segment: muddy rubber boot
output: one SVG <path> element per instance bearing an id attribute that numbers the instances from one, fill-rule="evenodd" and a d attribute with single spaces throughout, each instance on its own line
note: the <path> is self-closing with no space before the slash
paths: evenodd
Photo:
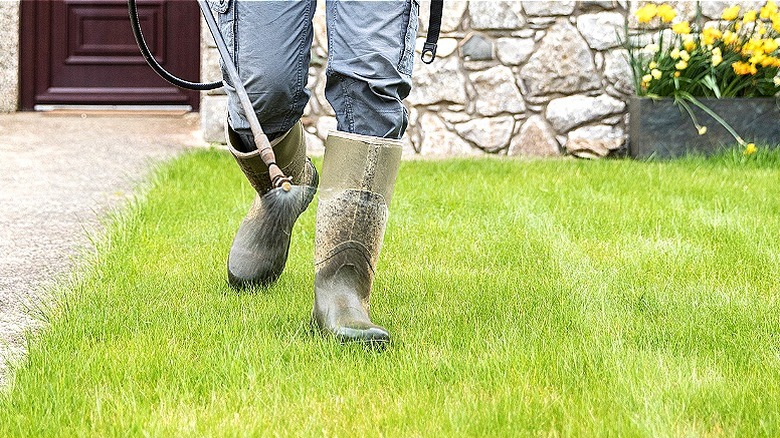
<path id="1" fill-rule="evenodd" d="M 313 187 L 302 195 L 297 206 L 291 211 L 284 213 L 284 220 L 279 220 L 280 212 L 269 211 L 270 202 L 262 196 L 272 189 L 267 167 L 263 162 L 257 149 L 247 153 L 246 140 L 242 142 L 241 137 L 228 126 L 227 131 L 228 146 L 243 172 L 257 193 L 254 203 L 242 223 L 233 241 L 228 258 L 228 280 L 231 286 L 238 288 L 254 285 L 268 286 L 277 280 L 285 266 L 289 249 L 291 232 L 295 221 L 311 202 L 318 184 L 318 175 L 316 169 L 306 155 L 305 139 L 302 124 L 298 121 L 290 131 L 271 142 L 278 163 L 285 175 L 292 177 L 294 184 Z"/>
<path id="2" fill-rule="evenodd" d="M 391 340 L 387 330 L 371 322 L 369 315 L 369 301 L 375 269 L 382 243 L 388 215 L 388 208 L 399 166 L 402 148 L 401 141 L 333 131 L 326 140 L 323 174 L 316 220 L 315 247 L 315 300 L 311 323 L 322 333 L 334 336 L 341 342 L 360 342 L 381 349 Z"/>

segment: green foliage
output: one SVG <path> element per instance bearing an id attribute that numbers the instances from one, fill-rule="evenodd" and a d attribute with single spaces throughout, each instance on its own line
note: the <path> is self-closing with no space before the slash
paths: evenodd
<path id="1" fill-rule="evenodd" d="M 636 15 L 642 26 L 647 26 L 640 35 L 629 36 L 626 41 L 637 91 L 640 96 L 657 97 L 680 97 L 682 93 L 699 98 L 760 97 L 774 96 L 780 89 L 780 78 L 777 71 L 780 66 L 780 14 L 774 2 L 770 0 L 758 11 L 745 11 L 741 15 L 739 6 L 725 9 L 721 20 L 714 24 L 703 25 L 700 13 L 692 23 L 677 20 L 672 25 L 677 13 L 667 5 L 657 6 L 649 3 L 637 10 Z M 647 29 L 656 33 L 649 44 L 636 44 L 640 40 L 647 40 Z M 666 14 L 659 12 L 662 6 L 667 7 Z"/>

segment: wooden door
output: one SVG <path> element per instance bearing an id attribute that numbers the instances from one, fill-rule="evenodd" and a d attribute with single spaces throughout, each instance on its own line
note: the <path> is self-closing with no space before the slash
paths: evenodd
<path id="1" fill-rule="evenodd" d="M 139 51 L 131 31 L 126 0 L 22 0 L 21 53 L 21 109 L 32 109 L 38 104 L 135 105 L 189 105 L 196 111 L 199 101 L 199 92 L 182 90 L 167 83 L 149 68 Z M 140 22 L 148 44 L 157 59 L 167 70 L 184 79 L 198 80 L 200 68 L 200 24 L 199 9 L 195 1 L 177 0 L 138 0 Z"/>

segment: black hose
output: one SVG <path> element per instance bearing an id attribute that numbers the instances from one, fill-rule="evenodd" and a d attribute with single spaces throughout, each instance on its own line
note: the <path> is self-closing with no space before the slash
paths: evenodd
<path id="1" fill-rule="evenodd" d="M 223 86 L 223 81 L 218 81 L 207 83 L 191 82 L 177 77 L 167 71 L 157 62 L 145 41 L 140 24 L 137 7 L 136 0 L 128 0 L 128 6 L 130 19 L 135 39 L 146 61 L 156 73 L 168 82 L 178 87 L 193 90 L 198 90 L 202 91 L 215 89 Z"/>

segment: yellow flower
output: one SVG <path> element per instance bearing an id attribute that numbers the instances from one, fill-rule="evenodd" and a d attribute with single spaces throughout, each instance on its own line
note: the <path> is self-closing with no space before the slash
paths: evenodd
<path id="1" fill-rule="evenodd" d="M 734 5 L 724 10 L 721 17 L 724 20 L 730 21 L 736 19 L 739 15 L 740 10 L 740 6 L 738 5 Z"/>
<path id="2" fill-rule="evenodd" d="M 778 44 L 776 40 L 769 38 L 762 40 L 763 51 L 766 53 L 771 53 L 778 49 Z"/>
<path id="3" fill-rule="evenodd" d="M 687 68 L 688 66 L 688 65 L 687 61 L 680 59 L 682 60 L 678 61 L 675 65 L 675 68 L 678 70 L 683 70 Z"/>
<path id="4" fill-rule="evenodd" d="M 680 50 L 679 56 L 681 60 L 686 62 L 690 60 L 690 54 L 685 50 L 681 51 Z"/>
<path id="5" fill-rule="evenodd" d="M 674 8 L 667 4 L 663 4 L 657 7 L 657 16 L 660 17 L 663 22 L 669 23 L 677 16 L 677 12 Z"/>
<path id="6" fill-rule="evenodd" d="M 755 75 L 757 72 L 757 68 L 753 65 L 742 61 L 738 61 L 731 64 L 734 71 L 736 75 Z"/>
<path id="7" fill-rule="evenodd" d="M 678 48 L 674 48 L 670 53 L 670 55 L 669 55 L 672 59 L 676 60 L 680 58 L 680 51 Z"/>
<path id="8" fill-rule="evenodd" d="M 676 33 L 681 35 L 690 34 L 691 30 L 690 25 L 688 21 L 682 21 L 678 23 L 677 23 L 672 26 L 672 30 Z"/>
<path id="9" fill-rule="evenodd" d="M 648 3 L 638 9 L 635 13 L 635 15 L 640 23 L 649 23 L 656 16 L 658 7 L 652 3 Z"/>
<path id="10" fill-rule="evenodd" d="M 755 66 L 756 65 L 765 62 L 763 61 L 767 59 L 767 56 L 763 54 L 756 54 L 752 56 L 751 56 L 748 61 L 749 63 Z"/>
<path id="11" fill-rule="evenodd" d="M 649 74 L 647 74 L 642 77 L 642 82 L 648 83 L 652 81 L 653 77 Z"/>
<path id="12" fill-rule="evenodd" d="M 757 152 L 757 148 L 755 144 L 753 143 L 748 143 L 745 147 L 743 154 L 747 156 L 755 154 Z"/>
<path id="13" fill-rule="evenodd" d="M 775 86 L 780 86 L 780 77 L 776 76 L 773 79 Z"/>
<path id="14" fill-rule="evenodd" d="M 757 12 L 753 10 L 750 10 L 745 13 L 742 19 L 743 23 L 748 23 L 755 22 L 757 17 Z"/>
<path id="15" fill-rule="evenodd" d="M 696 43 L 692 36 L 686 36 L 686 37 L 683 43 L 683 47 L 684 47 L 686 51 L 691 52 L 695 49 L 696 45 Z"/>
<path id="16" fill-rule="evenodd" d="M 701 37 L 703 44 L 707 45 L 711 45 L 715 43 L 719 39 L 723 36 L 722 32 L 718 29 L 711 27 L 705 27 L 701 33 Z"/>
<path id="17" fill-rule="evenodd" d="M 723 61 L 721 49 L 717 47 L 712 50 L 712 65 L 714 66 L 718 66 Z"/>
<path id="18" fill-rule="evenodd" d="M 657 63 L 655 61 L 651 61 L 648 65 L 648 68 L 653 69 L 655 69 L 657 67 Z"/>
<path id="19" fill-rule="evenodd" d="M 728 30 L 724 32 L 723 37 L 723 42 L 727 45 L 736 44 L 734 43 L 739 43 L 739 39 L 738 35 L 734 32 Z"/>
<path id="20" fill-rule="evenodd" d="M 699 135 L 703 135 L 706 134 L 707 130 L 707 126 L 700 126 L 696 129 L 698 129 L 698 133 Z"/>
<path id="21" fill-rule="evenodd" d="M 778 8 L 774 0 L 768 0 L 766 4 L 760 10 L 760 18 L 765 19 L 771 18 L 775 14 L 778 12 Z"/>
<path id="22" fill-rule="evenodd" d="M 660 51 L 660 47 L 658 44 L 652 43 L 647 45 L 642 49 L 645 53 L 654 54 Z"/>
<path id="23" fill-rule="evenodd" d="M 778 62 L 778 58 L 770 56 L 765 56 L 760 62 L 761 66 L 764 67 L 771 67 L 777 64 Z"/>
<path id="24" fill-rule="evenodd" d="M 662 73 L 660 70 L 656 69 L 652 69 L 650 74 L 651 74 L 654 79 L 659 79 L 662 77 Z"/>
<path id="25" fill-rule="evenodd" d="M 676 78 L 679 78 L 681 75 L 682 74 L 678 71 L 677 70 L 674 74 L 675 79 Z"/>

